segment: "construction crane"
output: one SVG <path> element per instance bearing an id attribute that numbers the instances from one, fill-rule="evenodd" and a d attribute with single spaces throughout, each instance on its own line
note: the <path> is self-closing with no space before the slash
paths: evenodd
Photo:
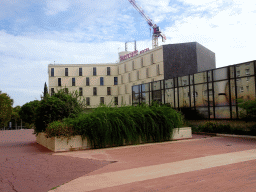
<path id="1" fill-rule="evenodd" d="M 143 17 L 145 18 L 147 22 L 150 26 L 151 27 L 153 28 L 152 43 L 152 48 L 156 48 L 158 45 L 158 37 L 162 36 L 162 42 L 165 42 L 166 38 L 166 37 L 160 30 L 159 26 L 158 26 L 155 24 L 153 22 L 144 12 L 138 5 L 135 1 L 136 0 L 128 0 L 133 6 L 142 16 Z"/>

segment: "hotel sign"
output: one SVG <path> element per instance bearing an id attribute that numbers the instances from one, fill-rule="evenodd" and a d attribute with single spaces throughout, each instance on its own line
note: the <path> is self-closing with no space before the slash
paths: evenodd
<path id="1" fill-rule="evenodd" d="M 123 56 L 120 56 L 120 61 L 122 61 L 133 57 L 137 55 L 138 55 L 138 51 L 137 50 L 135 51 L 130 53 Z M 149 48 L 147 48 L 145 49 L 141 51 L 140 52 L 141 55 L 143 53 L 149 51 Z"/>

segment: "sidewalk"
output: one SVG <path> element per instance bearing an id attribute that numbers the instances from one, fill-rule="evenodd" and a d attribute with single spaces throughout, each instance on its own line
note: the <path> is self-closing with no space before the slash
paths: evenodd
<path id="1" fill-rule="evenodd" d="M 53 154 L 56 156 L 65 156 L 86 159 L 103 160 L 115 162 L 81 177 L 73 180 L 57 188 L 52 191 L 82 191 L 137 191 L 255 191 L 256 187 L 256 144 L 255 140 L 248 138 L 208 137 L 205 138 L 195 135 L 198 139 L 185 140 L 153 144 L 148 144 L 115 148 L 93 150 L 61 153 Z"/>

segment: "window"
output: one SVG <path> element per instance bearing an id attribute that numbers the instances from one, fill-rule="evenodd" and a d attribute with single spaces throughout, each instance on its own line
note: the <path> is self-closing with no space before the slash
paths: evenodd
<path id="1" fill-rule="evenodd" d="M 156 70 L 158 76 L 160 73 L 159 65 L 156 65 Z"/>
<path id="2" fill-rule="evenodd" d="M 245 71 L 246 75 L 250 75 L 250 69 L 245 69 Z"/>
<path id="3" fill-rule="evenodd" d="M 244 92 L 244 91 L 243 87 L 240 87 L 240 92 Z"/>
<path id="4" fill-rule="evenodd" d="M 114 97 L 114 101 L 115 105 L 118 105 L 118 97 Z"/>
<path id="5" fill-rule="evenodd" d="M 80 87 L 79 90 L 79 96 L 83 96 L 83 88 Z"/>
<path id="6" fill-rule="evenodd" d="M 110 67 L 107 67 L 107 75 L 110 76 Z"/>
<path id="7" fill-rule="evenodd" d="M 240 71 L 237 71 L 236 73 L 237 77 L 240 77 Z"/>
<path id="8" fill-rule="evenodd" d="M 68 93 L 68 88 L 65 88 L 64 91 L 66 93 Z"/>
<path id="9" fill-rule="evenodd" d="M 75 86 L 75 78 L 72 78 L 72 86 Z"/>
<path id="10" fill-rule="evenodd" d="M 58 78 L 58 86 L 61 86 L 61 78 Z"/>
<path id="11" fill-rule="evenodd" d="M 128 75 L 128 82 L 130 82 L 130 72 Z"/>
<path id="12" fill-rule="evenodd" d="M 149 76 L 149 68 L 146 68 L 146 78 L 150 77 Z"/>
<path id="13" fill-rule="evenodd" d="M 125 85 L 125 94 L 127 94 L 127 85 Z"/>
<path id="14" fill-rule="evenodd" d="M 86 105 L 89 106 L 90 106 L 90 97 L 86 97 Z"/>
<path id="15" fill-rule="evenodd" d="M 100 97 L 100 104 L 104 104 L 104 97 Z"/>
<path id="16" fill-rule="evenodd" d="M 54 68 L 51 68 L 51 75 L 53 78 L 54 74 Z"/>
<path id="17" fill-rule="evenodd" d="M 93 95 L 96 96 L 97 96 L 97 87 L 93 87 Z"/>
<path id="18" fill-rule="evenodd" d="M 151 54 L 151 65 L 154 64 L 153 59 L 153 54 Z"/>
<path id="19" fill-rule="evenodd" d="M 90 86 L 90 84 L 89 77 L 86 77 L 86 86 Z"/>
<path id="20" fill-rule="evenodd" d="M 124 73 L 126 73 L 126 64 L 124 64 Z"/>
<path id="21" fill-rule="evenodd" d="M 82 68 L 79 68 L 79 76 L 82 76 Z"/>
<path id="22" fill-rule="evenodd" d="M 96 68 L 97 67 L 93 67 L 93 76 L 96 76 L 97 75 Z"/>
<path id="23" fill-rule="evenodd" d="M 118 77 L 114 77 L 114 85 L 118 85 Z"/>
<path id="24" fill-rule="evenodd" d="M 123 76 L 121 74 L 121 84 L 123 84 Z"/>
<path id="25" fill-rule="evenodd" d="M 102 77 L 100 77 L 100 85 L 103 86 L 104 84 L 104 78 Z"/>
<path id="26" fill-rule="evenodd" d="M 65 68 L 65 76 L 68 76 L 68 68 Z"/>
<path id="27" fill-rule="evenodd" d="M 54 90 L 54 88 L 51 88 L 51 96 L 55 93 Z"/>
<path id="28" fill-rule="evenodd" d="M 111 87 L 107 87 L 107 95 L 111 95 Z"/>
<path id="29" fill-rule="evenodd" d="M 139 71 L 137 71 L 137 80 L 139 80 Z"/>
<path id="30" fill-rule="evenodd" d="M 247 91 L 249 91 L 249 86 L 246 86 Z"/>
<path id="31" fill-rule="evenodd" d="M 143 57 L 141 57 L 141 69 L 143 66 Z"/>
<path id="32" fill-rule="evenodd" d="M 246 77 L 246 78 L 247 83 L 250 79 L 250 77 Z"/>
<path id="33" fill-rule="evenodd" d="M 134 61 L 132 61 L 132 70 L 134 70 Z"/>

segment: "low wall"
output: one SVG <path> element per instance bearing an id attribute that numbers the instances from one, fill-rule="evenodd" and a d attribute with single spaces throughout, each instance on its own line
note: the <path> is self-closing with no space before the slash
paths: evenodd
<path id="1" fill-rule="evenodd" d="M 59 138 L 55 137 L 47 138 L 45 135 L 45 133 L 39 133 L 36 138 L 36 142 L 41 145 L 47 148 L 52 151 L 56 152 L 65 151 L 77 150 L 84 149 L 90 149 L 91 147 L 86 137 L 83 141 L 81 135 L 73 136 L 71 138 L 61 137 Z M 192 138 L 192 134 L 191 127 L 187 127 L 183 128 L 175 128 L 173 131 L 172 137 L 171 140 L 183 139 L 188 138 Z"/>

